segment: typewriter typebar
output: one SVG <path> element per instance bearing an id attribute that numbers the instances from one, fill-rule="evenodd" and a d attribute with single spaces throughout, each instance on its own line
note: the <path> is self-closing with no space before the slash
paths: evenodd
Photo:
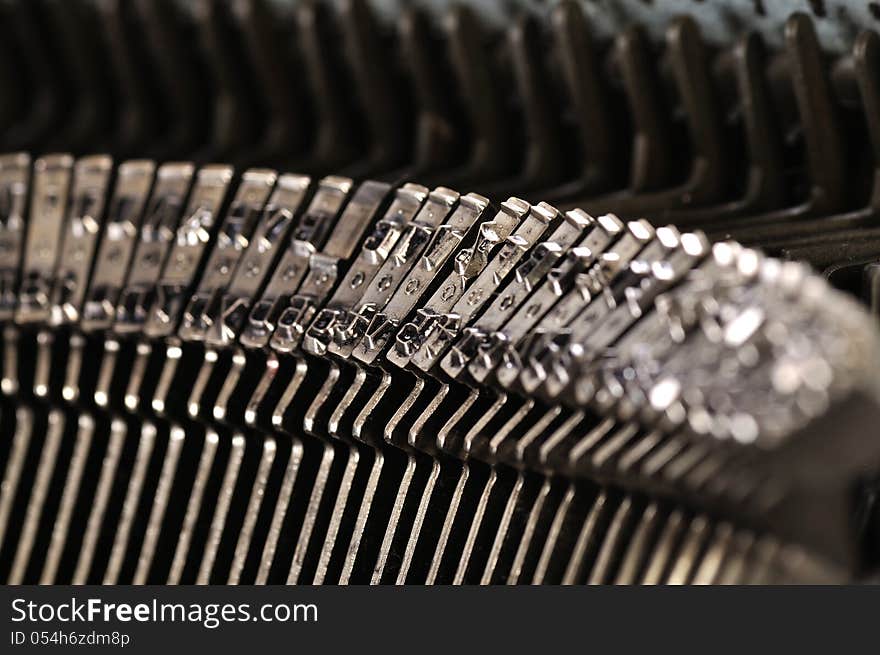
<path id="1" fill-rule="evenodd" d="M 0 582 L 11 584 L 325 584 L 846 583 L 878 580 L 880 552 L 880 4 L 840 0 L 796 3 L 722 0 L 515 0 L 503 3 L 357 0 L 6 0 L 0 4 L 0 484 Z"/>
<path id="2" fill-rule="evenodd" d="M 235 182 L 232 168 L 132 161 L 113 169 L 107 157 L 13 155 L 1 158 L 9 196 L 4 241 L 20 250 L 4 328 L 4 485 L 0 494 L 3 574 L 9 582 L 330 582 L 823 581 L 852 579 L 870 569 L 869 529 L 856 519 L 880 456 L 873 430 L 880 411 L 880 341 L 873 320 L 859 304 L 798 263 L 774 259 L 730 240 L 713 243 L 702 233 L 511 198 L 497 206 L 477 193 L 249 169 Z"/>

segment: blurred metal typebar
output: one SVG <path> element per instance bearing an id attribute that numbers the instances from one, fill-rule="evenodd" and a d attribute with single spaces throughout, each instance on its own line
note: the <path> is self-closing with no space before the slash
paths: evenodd
<path id="1" fill-rule="evenodd" d="M 11 584 L 662 584 L 839 583 L 875 580 L 880 561 L 880 33 L 880 3 L 820 2 L 625 0 L 487 3 L 254 0 L 8 0 L 0 6 L 0 227 L 0 582 Z"/>

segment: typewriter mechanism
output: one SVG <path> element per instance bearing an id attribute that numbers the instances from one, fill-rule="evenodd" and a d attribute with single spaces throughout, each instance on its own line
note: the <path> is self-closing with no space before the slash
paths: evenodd
<path id="1" fill-rule="evenodd" d="M 872 581 L 880 563 L 880 3 L 839 0 L 603 0 L 491 3 L 289 0 L 8 0 L 0 6 L 0 225 L 0 581 L 9 584 L 652 584 L 839 583 Z"/>

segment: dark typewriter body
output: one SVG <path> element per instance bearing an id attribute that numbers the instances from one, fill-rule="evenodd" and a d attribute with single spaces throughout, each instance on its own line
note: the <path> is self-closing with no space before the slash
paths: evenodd
<path id="1" fill-rule="evenodd" d="M 0 581 L 9 584 L 645 584 L 842 583 L 874 580 L 880 558 L 880 4 L 829 0 L 799 3 L 662 0 L 477 3 L 290 0 L 11 0 L 0 5 L 0 255 Z"/>

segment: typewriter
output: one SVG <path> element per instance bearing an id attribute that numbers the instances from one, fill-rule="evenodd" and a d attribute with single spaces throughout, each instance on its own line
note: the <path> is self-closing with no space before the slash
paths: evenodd
<path id="1" fill-rule="evenodd" d="M 880 3 L 854 0 L 571 0 L 486 3 L 300 0 L 5 0 L 0 6 L 0 257 L 0 581 L 10 584 L 733 584 L 869 582 L 880 563 Z"/>

